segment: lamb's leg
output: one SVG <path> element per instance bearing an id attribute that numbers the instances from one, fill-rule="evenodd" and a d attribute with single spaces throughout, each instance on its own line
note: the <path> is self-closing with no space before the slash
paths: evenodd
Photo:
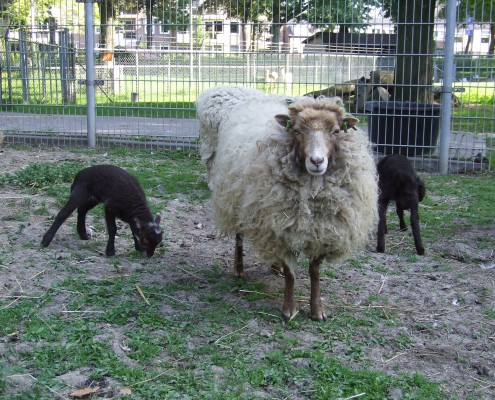
<path id="1" fill-rule="evenodd" d="M 79 207 L 81 203 L 85 200 L 85 190 L 75 187 L 72 191 L 68 201 L 64 207 L 60 210 L 56 217 L 54 222 L 42 238 L 41 245 L 45 247 L 49 246 L 54 236 L 60 227 L 72 213 L 75 209 Z"/>
<path id="2" fill-rule="evenodd" d="M 115 238 L 117 230 L 116 222 L 114 214 L 105 209 L 105 217 L 108 233 L 108 241 L 106 249 L 106 255 L 107 257 L 114 256 L 115 254 Z"/>
<path id="3" fill-rule="evenodd" d="M 285 281 L 284 298 L 283 307 L 282 312 L 284 320 L 287 322 L 295 316 L 297 311 L 296 307 L 296 303 L 294 297 L 294 289 L 295 277 L 294 273 L 292 269 L 285 261 L 282 265 L 283 267 Z"/>
<path id="4" fill-rule="evenodd" d="M 396 212 L 399 219 L 400 229 L 401 231 L 405 231 L 407 230 L 407 226 L 404 219 L 404 209 L 401 205 L 397 204 L 396 205 Z"/>
<path id="5" fill-rule="evenodd" d="M 235 242 L 234 265 L 234 272 L 236 277 L 242 277 L 244 273 L 243 266 L 243 237 L 242 233 L 237 233 L 235 238 Z"/>
<path id="6" fill-rule="evenodd" d="M 86 229 L 86 216 L 89 211 L 90 210 L 95 207 L 99 203 L 96 201 L 87 201 L 87 202 L 78 207 L 77 226 L 77 230 L 79 237 L 83 240 L 88 240 L 89 236 Z"/>
<path id="7" fill-rule="evenodd" d="M 376 251 L 382 254 L 385 250 L 385 235 L 387 232 L 386 214 L 389 202 L 384 200 L 385 201 L 380 200 L 378 205 L 379 217 L 379 221 L 377 235 L 377 246 Z"/>
<path id="8" fill-rule="evenodd" d="M 326 321 L 326 316 L 322 308 L 321 302 L 320 287 L 320 265 L 324 257 L 318 257 L 310 261 L 309 269 L 310 279 L 311 284 L 310 307 L 310 315 L 311 319 L 318 321 Z"/>
<path id="9" fill-rule="evenodd" d="M 132 224 L 130 226 L 132 233 L 133 238 L 135 246 L 135 250 L 140 252 L 144 252 L 145 249 L 142 246 L 139 240 L 139 237 L 138 232 L 139 234 L 138 228 L 135 227 L 134 228 Z"/>
<path id="10" fill-rule="evenodd" d="M 424 249 L 421 238 L 420 233 L 419 218 L 418 209 L 418 205 L 416 204 L 415 206 L 411 207 L 411 226 L 414 239 L 414 241 L 416 249 L 418 255 L 424 255 Z"/>

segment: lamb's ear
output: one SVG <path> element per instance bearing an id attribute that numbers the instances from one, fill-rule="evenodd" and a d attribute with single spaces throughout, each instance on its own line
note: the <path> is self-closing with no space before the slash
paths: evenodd
<path id="1" fill-rule="evenodd" d="M 418 185 L 418 199 L 420 203 L 424 198 L 426 193 L 426 190 L 424 182 L 418 177 L 416 177 Z"/>
<path id="2" fill-rule="evenodd" d="M 289 115 L 279 114 L 275 116 L 275 118 L 279 125 L 281 125 L 287 131 L 289 131 L 291 129 L 292 125 Z"/>
<path id="3" fill-rule="evenodd" d="M 154 221 L 157 226 L 159 225 L 161 220 L 161 216 L 158 214 L 157 214 Z"/>
<path id="4" fill-rule="evenodd" d="M 135 226 L 139 231 L 141 228 L 141 223 L 137 217 L 135 219 L 134 217 Z"/>

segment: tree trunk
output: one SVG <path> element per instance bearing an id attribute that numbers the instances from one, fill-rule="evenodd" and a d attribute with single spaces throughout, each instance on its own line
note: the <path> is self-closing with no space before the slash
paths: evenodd
<path id="1" fill-rule="evenodd" d="M 405 0 L 399 4 L 398 14 L 397 33 L 398 37 L 397 60 L 395 75 L 394 99 L 398 101 L 409 101 L 431 103 L 432 93 L 429 89 L 433 81 L 433 55 L 435 43 L 434 38 L 434 12 L 436 0 Z"/>
<path id="2" fill-rule="evenodd" d="M 247 52 L 251 51 L 252 36 L 251 31 L 252 33 L 252 26 L 250 23 L 244 22 L 242 25 L 242 40 L 243 50 Z"/>
<path id="3" fill-rule="evenodd" d="M 279 49 L 280 31 L 281 27 L 280 20 L 280 6 L 278 1 L 274 3 L 273 8 L 272 25 L 271 23 L 272 35 L 272 48 Z"/>
<path id="4" fill-rule="evenodd" d="M 468 54 L 469 52 L 469 50 L 472 44 L 472 35 L 468 35 L 468 39 L 464 50 L 464 54 Z"/>
<path id="5" fill-rule="evenodd" d="M 147 48 L 150 49 L 152 48 L 153 38 L 153 20 L 152 11 L 147 9 L 149 8 L 147 6 L 146 11 L 146 22 L 147 28 L 146 26 L 147 32 L 147 38 L 146 42 L 147 44 Z"/>
<path id="6" fill-rule="evenodd" d="M 115 14 L 113 4 L 113 0 L 104 0 L 98 4 L 100 9 L 101 28 L 101 44 L 106 50 L 103 54 L 103 58 L 105 62 L 111 61 L 113 60 L 114 38 L 114 22 L 115 24 L 114 16 Z"/>
<path id="7" fill-rule="evenodd" d="M 105 83 L 103 87 L 106 92 L 112 94 L 120 90 L 114 86 L 115 82 L 120 82 L 115 80 L 114 59 L 114 36 L 115 28 L 114 26 L 115 22 L 114 15 L 116 14 L 114 7 L 113 0 L 102 0 L 102 2 L 98 3 L 100 8 L 101 28 L 101 45 L 104 49 L 102 56 L 103 65 L 105 66 L 99 78 L 103 79 Z"/>
<path id="8" fill-rule="evenodd" d="M 488 52 L 488 54 L 494 54 L 495 52 L 495 23 L 492 23 L 490 26 L 490 42 Z"/>

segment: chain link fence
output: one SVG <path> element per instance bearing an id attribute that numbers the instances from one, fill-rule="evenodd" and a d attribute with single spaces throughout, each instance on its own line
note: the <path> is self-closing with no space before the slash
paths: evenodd
<path id="1" fill-rule="evenodd" d="M 0 4 L 0 69 L 0 127 L 7 141 L 75 146 L 87 144 L 87 56 L 94 58 L 96 140 L 98 146 L 115 145 L 164 148 L 196 149 L 198 142 L 198 124 L 195 118 L 195 101 L 200 92 L 212 86 L 234 84 L 285 95 L 337 95 L 343 98 L 349 111 L 360 117 L 362 130 L 368 131 L 377 152 L 404 152 L 413 159 L 417 167 L 436 171 L 440 169 L 442 147 L 446 151 L 449 171 L 493 170 L 495 161 L 495 59 L 493 54 L 494 16 L 488 0 L 455 4 L 455 21 L 448 21 L 444 4 L 423 0 L 425 7 L 433 7 L 431 20 L 411 20 L 412 26 L 420 27 L 431 22 L 435 31 L 415 30 L 412 42 L 427 43 L 423 49 L 401 43 L 401 31 L 411 24 L 395 15 L 392 6 L 410 9 L 408 0 L 390 2 L 390 9 L 361 2 L 363 14 L 349 13 L 356 0 L 331 3 L 345 14 L 334 14 L 317 2 L 310 2 L 299 17 L 279 4 L 257 15 L 240 15 L 234 4 L 226 3 L 216 11 L 213 3 L 182 3 L 182 14 L 170 14 L 170 5 L 156 0 L 151 15 L 146 13 L 146 4 L 105 0 L 93 5 L 95 49 L 88 53 L 85 47 L 84 5 L 72 0 L 32 1 L 27 13 L 23 1 L 9 0 Z M 439 105 L 431 111 L 433 122 L 416 121 L 418 107 L 411 107 L 411 96 L 417 96 L 416 102 Z M 112 20 L 102 21 L 101 9 L 113 9 Z M 449 59 L 449 26 L 452 31 L 452 55 Z M 448 130 L 439 121 L 447 115 Z M 322 17 L 310 13 L 319 7 Z M 411 136 L 416 142 L 406 144 Z"/>

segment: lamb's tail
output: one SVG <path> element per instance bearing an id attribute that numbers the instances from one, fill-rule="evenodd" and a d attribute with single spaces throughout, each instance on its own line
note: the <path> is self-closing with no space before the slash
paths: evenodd
<path id="1" fill-rule="evenodd" d="M 217 145 L 218 131 L 220 123 L 227 117 L 241 104 L 251 99 L 261 96 L 266 96 L 262 91 L 236 86 L 217 86 L 201 93 L 198 98 L 196 106 L 197 116 L 200 123 L 201 157 L 208 167 L 211 163 Z"/>

